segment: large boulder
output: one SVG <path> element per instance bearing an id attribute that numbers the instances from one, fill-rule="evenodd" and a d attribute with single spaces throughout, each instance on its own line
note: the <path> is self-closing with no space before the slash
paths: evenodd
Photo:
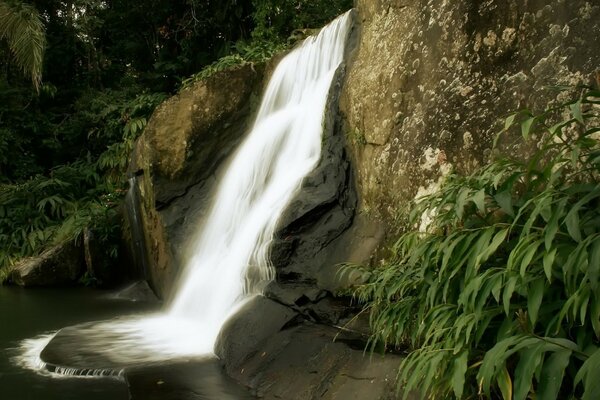
<path id="1" fill-rule="evenodd" d="M 344 129 L 351 143 L 362 214 L 383 223 L 387 232 L 392 234 L 399 228 L 398 212 L 419 193 L 434 186 L 441 176 L 452 169 L 467 173 L 488 160 L 494 137 L 509 112 L 526 106 L 538 110 L 565 100 L 564 94 L 546 88 L 553 86 L 587 84 L 592 82 L 594 70 L 600 65 L 600 4 L 587 0 L 537 0 L 524 2 L 519 0 L 462 0 L 441 2 L 429 0 L 356 0 L 361 28 L 356 50 L 349 64 L 340 103 L 345 122 Z M 514 137 L 502 143 L 502 151 L 508 154 L 519 154 L 522 139 Z"/>
<path id="2" fill-rule="evenodd" d="M 77 282 L 83 273 L 84 269 L 83 250 L 72 241 L 68 241 L 50 248 L 39 255 L 23 259 L 14 266 L 11 275 L 11 281 L 16 284 L 22 286 L 53 286 L 73 284 Z"/>
<path id="3" fill-rule="evenodd" d="M 184 264 L 186 243 L 193 238 L 197 226 L 202 219 L 209 206 L 211 192 L 222 164 L 235 148 L 251 125 L 254 112 L 263 84 L 263 67 L 248 64 L 238 68 L 218 73 L 185 89 L 159 106 L 135 146 L 130 171 L 139 190 L 141 222 L 146 245 L 146 277 L 159 296 L 167 297 L 177 276 L 179 267 Z"/>

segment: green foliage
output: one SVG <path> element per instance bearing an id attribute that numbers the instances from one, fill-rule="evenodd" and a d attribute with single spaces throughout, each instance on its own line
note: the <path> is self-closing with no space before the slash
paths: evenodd
<path id="1" fill-rule="evenodd" d="M 283 51 L 286 47 L 285 44 L 272 41 L 256 41 L 251 43 L 239 42 L 236 46 L 236 53 L 222 57 L 216 61 L 205 67 L 201 71 L 182 81 L 182 88 L 190 87 L 194 82 L 204 80 L 217 73 L 225 70 L 229 70 L 241 67 L 247 64 L 261 63 L 266 61 L 279 52 Z"/>
<path id="2" fill-rule="evenodd" d="M 72 124 L 77 127 L 87 126 L 88 119 L 94 122 L 87 138 L 106 143 L 104 151 L 97 156 L 89 151 L 85 159 L 52 168 L 48 176 L 39 174 L 34 177 L 19 183 L 0 185 L 0 269 L 8 270 L 14 261 L 23 257 L 37 254 L 49 245 L 56 244 L 66 240 L 79 240 L 84 229 L 93 229 L 104 246 L 109 259 L 116 259 L 117 244 L 114 239 L 119 237 L 120 226 L 114 222 L 123 192 L 125 173 L 134 142 L 147 124 L 147 119 L 153 110 L 166 97 L 163 93 L 142 94 L 128 101 L 120 92 L 116 95 L 105 91 L 89 101 L 83 101 L 88 110 L 76 114 L 77 121 L 66 121 L 65 126 Z M 120 102 L 113 102 L 120 97 Z"/>
<path id="3" fill-rule="evenodd" d="M 16 62 L 25 74 L 29 76 L 36 89 L 38 89 L 41 81 L 43 58 L 46 43 L 44 26 L 37 10 L 33 7 L 27 4 L 17 1 L 2 0 L 0 3 L 0 40 L 6 40 L 13 56 Z"/>
<path id="4" fill-rule="evenodd" d="M 329 1 L 307 0 L 251 0 L 254 7 L 252 17 L 255 25 L 252 34 L 253 37 L 259 39 L 287 38 L 296 30 L 310 28 L 318 28 L 326 24 L 342 13 L 353 7 L 353 0 L 333 0 Z"/>
<path id="5" fill-rule="evenodd" d="M 407 394 L 412 390 L 431 398 L 473 398 L 479 396 L 508 399 L 600 398 L 600 385 L 596 376 L 600 362 L 600 147 L 598 143 L 600 92 L 588 90 L 577 100 L 537 115 L 525 110 L 506 119 L 505 131 L 518 129 L 525 139 L 534 140 L 538 149 L 524 160 L 501 158 L 467 176 L 451 175 L 438 191 L 415 201 L 408 216 L 412 229 L 401 236 L 393 248 L 393 258 L 375 270 L 353 266 L 345 268 L 362 273 L 366 283 L 357 288 L 355 295 L 370 310 L 372 333 L 370 345 L 412 349 L 399 367 L 399 384 Z"/>

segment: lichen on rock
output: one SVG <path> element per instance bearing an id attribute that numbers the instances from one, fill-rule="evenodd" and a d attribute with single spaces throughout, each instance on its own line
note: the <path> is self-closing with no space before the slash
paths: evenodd
<path id="1" fill-rule="evenodd" d="M 423 0 L 400 2 L 389 0 L 357 0 L 356 5 L 361 25 L 357 47 L 350 61 L 340 102 L 348 137 L 354 132 L 362 132 L 366 143 L 350 140 L 362 212 L 368 211 L 369 216 L 388 224 L 388 232 L 394 230 L 389 223 L 405 204 L 416 196 L 418 191 L 435 183 L 444 172 L 441 164 L 450 165 L 459 173 L 467 173 L 488 160 L 493 140 L 507 114 L 526 106 L 540 110 L 564 100 L 562 95 L 548 87 L 562 85 L 573 86 L 591 83 L 594 71 L 600 63 L 597 45 L 600 39 L 600 6 L 586 0 L 538 2 L 461 0 L 456 2 Z M 519 155 L 519 138 L 500 142 L 500 151 Z M 443 154 L 444 163 L 438 164 L 436 154 Z"/>

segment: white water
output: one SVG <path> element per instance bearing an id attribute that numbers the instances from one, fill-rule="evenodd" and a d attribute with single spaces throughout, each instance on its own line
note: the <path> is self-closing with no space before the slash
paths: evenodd
<path id="1" fill-rule="evenodd" d="M 212 355 L 215 341 L 223 324 L 245 300 L 259 293 L 275 275 L 268 258 L 270 244 L 280 216 L 299 189 L 303 179 L 320 160 L 323 116 L 333 76 L 343 59 L 345 43 L 351 24 L 350 14 L 346 13 L 324 28 L 318 36 L 309 38 L 280 62 L 269 83 L 252 130 L 234 156 L 218 188 L 211 211 L 192 249 L 192 256 L 181 277 L 172 302 L 164 313 L 149 317 L 102 322 L 85 332 L 90 348 L 117 363 L 137 363 L 193 355 Z"/>

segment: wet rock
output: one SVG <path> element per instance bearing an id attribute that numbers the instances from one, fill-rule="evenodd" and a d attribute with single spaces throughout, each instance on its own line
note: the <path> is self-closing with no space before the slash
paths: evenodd
<path id="1" fill-rule="evenodd" d="M 229 372 L 235 379 L 251 389 L 253 394 L 262 399 L 324 399 L 331 400 L 396 399 L 397 395 L 394 386 L 397 366 L 400 360 L 397 356 L 391 355 L 382 356 L 365 354 L 362 349 L 353 349 L 340 341 L 333 341 L 339 331 L 322 325 L 307 323 L 304 323 L 279 332 L 260 344 L 255 352 L 240 363 L 237 367 Z"/>
<path id="2" fill-rule="evenodd" d="M 148 303 L 158 302 L 159 300 L 155 293 L 151 289 L 147 281 L 138 281 L 131 284 L 120 290 L 110 297 L 119 300 L 126 300 L 136 302 L 150 302 Z"/>
<path id="3" fill-rule="evenodd" d="M 228 373 L 238 370 L 244 361 L 258 350 L 261 343 L 268 341 L 287 324 L 296 318 L 297 314 L 291 309 L 261 296 L 256 296 L 248 301 L 234 316 L 230 318 L 222 328 L 215 347 L 215 353 L 222 361 Z"/>
<path id="4" fill-rule="evenodd" d="M 353 177 L 349 156 L 345 148 L 346 141 L 343 135 L 338 114 L 338 97 L 344 70 L 343 66 L 338 72 L 330 93 L 323 124 L 324 128 L 321 158 L 317 166 L 304 180 L 300 190 L 282 216 L 271 250 L 271 260 L 276 270 L 276 281 L 271 283 L 264 292 L 266 296 L 293 308 L 302 314 L 312 319 L 317 315 L 312 310 L 316 302 L 327 296 L 332 297 L 335 289 L 338 271 L 337 263 L 344 261 L 350 252 L 344 234 L 350 227 L 354 219 L 357 200 L 353 184 Z M 333 322 L 337 321 L 339 310 L 332 308 L 328 311 L 324 301 L 319 307 L 319 320 Z"/>
<path id="5" fill-rule="evenodd" d="M 184 250 L 210 205 L 211 193 L 224 160 L 231 154 L 250 127 L 262 88 L 263 66 L 246 65 L 229 71 L 223 71 L 182 91 L 159 106 L 152 116 L 144 132 L 136 143 L 129 172 L 137 176 L 141 204 L 140 211 L 147 250 L 147 278 L 158 295 L 164 298 L 168 295 L 178 274 L 179 267 L 184 264 L 187 255 Z"/>
<path id="6" fill-rule="evenodd" d="M 84 270 L 84 266 L 83 253 L 81 247 L 77 246 L 72 240 L 53 247 L 45 251 L 38 256 L 25 258 L 15 265 L 11 274 L 11 281 L 16 284 L 22 286 L 53 286 L 73 284 L 77 282 Z"/>

